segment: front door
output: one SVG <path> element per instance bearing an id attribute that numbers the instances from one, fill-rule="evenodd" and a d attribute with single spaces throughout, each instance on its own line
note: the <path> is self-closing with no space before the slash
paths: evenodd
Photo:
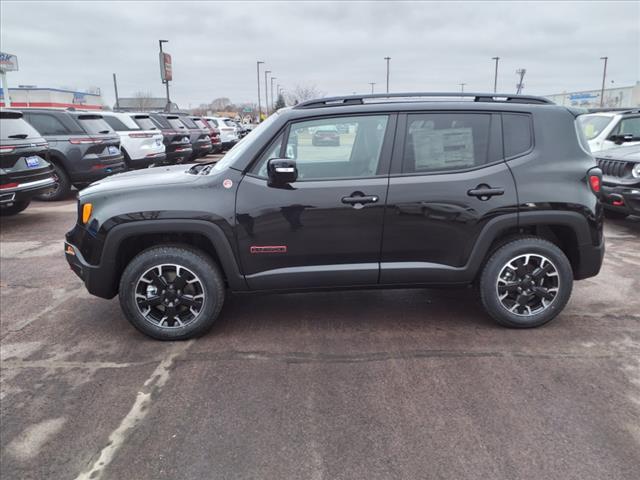
<path id="1" fill-rule="evenodd" d="M 466 112 L 413 113 L 400 116 L 387 202 L 381 263 L 380 284 L 453 283 L 470 281 L 469 263 L 474 246 L 487 223 L 497 216 L 512 213 L 513 226 L 517 225 L 517 196 L 513 178 L 503 158 L 502 133 L 502 115 L 498 113 Z M 530 134 L 530 118 L 526 114 L 509 117 L 508 129 L 519 129 L 520 154 L 526 154 L 532 145 Z"/>
<path id="2" fill-rule="evenodd" d="M 309 121 L 293 122 L 276 138 L 241 181 L 237 194 L 236 209 L 236 232 L 242 266 L 249 286 L 252 290 L 302 288 L 376 284 L 378 280 L 380 251 L 385 203 L 395 117 L 391 115 L 373 115 L 326 117 Z M 286 188 L 268 186 L 266 170 L 267 159 L 279 157 L 296 159 L 299 179 Z"/>

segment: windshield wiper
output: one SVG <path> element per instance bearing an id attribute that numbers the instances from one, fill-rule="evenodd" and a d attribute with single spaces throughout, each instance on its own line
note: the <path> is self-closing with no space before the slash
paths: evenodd
<path id="1" fill-rule="evenodd" d="M 107 134 L 111 132 L 108 130 L 103 130 L 98 132 L 100 134 Z"/>
<path id="2" fill-rule="evenodd" d="M 15 134 L 13 135 L 9 135 L 8 138 L 17 139 L 26 139 L 28 136 L 28 134 Z"/>

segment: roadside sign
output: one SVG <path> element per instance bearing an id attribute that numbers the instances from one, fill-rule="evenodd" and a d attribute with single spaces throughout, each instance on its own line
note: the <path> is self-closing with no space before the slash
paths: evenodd
<path id="1" fill-rule="evenodd" d="M 163 83 L 166 83 L 168 81 L 172 81 L 172 62 L 171 55 L 164 52 L 160 52 L 160 62 L 161 78 Z"/>
<path id="2" fill-rule="evenodd" d="M 243 113 L 251 113 L 253 112 L 253 108 L 248 106 L 247 106 L 243 108 Z"/>
<path id="3" fill-rule="evenodd" d="M 18 71 L 18 63 L 17 56 L 11 54 L 0 52 L 0 71 L 6 72 L 11 71 Z"/>

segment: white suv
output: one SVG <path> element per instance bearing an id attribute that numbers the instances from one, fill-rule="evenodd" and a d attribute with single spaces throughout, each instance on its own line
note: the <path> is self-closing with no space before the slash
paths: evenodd
<path id="1" fill-rule="evenodd" d="M 165 146 L 163 142 L 163 136 L 160 130 L 152 124 L 147 114 L 136 114 L 113 112 L 100 112 L 104 119 L 119 135 L 121 142 L 121 150 L 128 168 L 142 168 L 164 162 L 166 157 L 165 152 Z M 137 121 L 139 118 L 142 123 L 145 118 L 149 119 L 147 125 L 142 128 Z"/>
<path id="2" fill-rule="evenodd" d="M 577 118 L 589 145 L 591 152 L 595 152 L 623 145 L 631 145 L 640 144 L 640 109 L 632 109 L 634 110 L 601 112 L 582 115 Z"/>
<path id="3" fill-rule="evenodd" d="M 226 149 L 231 148 L 234 144 L 238 142 L 239 138 L 236 125 L 231 119 L 223 117 L 203 117 L 214 124 L 220 131 L 220 139 L 222 144 L 222 148 L 226 150 Z"/>

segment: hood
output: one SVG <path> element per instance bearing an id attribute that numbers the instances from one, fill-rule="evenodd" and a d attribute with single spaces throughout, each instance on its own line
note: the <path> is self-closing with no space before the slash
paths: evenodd
<path id="1" fill-rule="evenodd" d="M 640 162 L 640 145 L 638 144 L 631 145 L 625 146 L 604 150 L 594 153 L 595 157 L 607 159 L 627 161 L 636 162 Z"/>
<path id="2" fill-rule="evenodd" d="M 183 185 L 196 181 L 198 176 L 187 172 L 192 165 L 181 164 L 172 166 L 162 167 L 156 167 L 137 170 L 112 175 L 96 182 L 81 191 L 81 196 L 112 192 L 127 189 L 137 189 L 162 186 L 175 185 Z"/>

